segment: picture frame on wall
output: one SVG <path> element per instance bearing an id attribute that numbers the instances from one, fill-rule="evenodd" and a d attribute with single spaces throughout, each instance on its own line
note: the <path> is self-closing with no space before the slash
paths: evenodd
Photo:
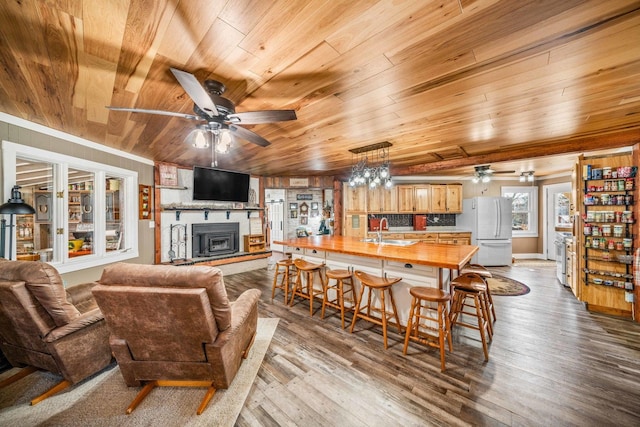
<path id="1" fill-rule="evenodd" d="M 298 217 L 298 213 L 297 210 L 291 210 L 290 213 L 290 218 L 294 218 L 294 219 Z"/>
<path id="2" fill-rule="evenodd" d="M 290 210 L 297 210 L 298 206 L 298 204 L 296 203 L 290 203 Z"/>
<path id="3" fill-rule="evenodd" d="M 316 202 L 311 202 L 311 210 L 318 210 L 318 203 Z"/>
<path id="4" fill-rule="evenodd" d="M 308 223 L 308 217 L 306 216 L 301 216 L 300 219 L 300 224 L 305 225 L 309 224 Z"/>

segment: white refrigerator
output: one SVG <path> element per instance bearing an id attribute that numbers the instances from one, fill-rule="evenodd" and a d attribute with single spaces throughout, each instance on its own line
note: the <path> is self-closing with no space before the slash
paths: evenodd
<path id="1" fill-rule="evenodd" d="M 457 215 L 456 223 L 457 227 L 468 228 L 472 232 L 471 244 L 479 246 L 479 250 L 471 262 L 487 266 L 497 266 L 510 265 L 512 261 L 512 199 L 501 197 L 476 197 L 463 200 L 462 214 Z"/>

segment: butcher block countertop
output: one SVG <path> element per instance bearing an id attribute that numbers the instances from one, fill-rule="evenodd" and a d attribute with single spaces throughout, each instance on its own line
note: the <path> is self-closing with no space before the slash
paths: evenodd
<path id="1" fill-rule="evenodd" d="M 358 238 L 338 236 L 321 235 L 297 238 L 273 242 L 288 246 L 320 250 L 381 259 L 426 265 L 442 268 L 459 270 L 470 261 L 473 256 L 478 250 L 478 246 L 467 245 L 432 244 L 430 243 L 418 242 L 408 246 L 398 246 L 365 242 Z"/>

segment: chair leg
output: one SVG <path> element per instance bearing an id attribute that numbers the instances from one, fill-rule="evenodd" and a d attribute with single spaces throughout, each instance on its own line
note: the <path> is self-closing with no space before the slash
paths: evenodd
<path id="1" fill-rule="evenodd" d="M 28 366 L 24 368 L 23 368 L 15 374 L 0 382 L 0 388 L 2 388 L 11 384 L 31 374 L 32 373 L 37 371 L 38 369 L 32 366 Z"/>
<path id="2" fill-rule="evenodd" d="M 410 337 L 413 327 L 413 319 L 415 315 L 416 309 L 417 309 L 416 304 L 417 299 L 413 296 L 411 302 L 411 307 L 409 311 L 409 315 L 405 337 L 404 345 L 403 350 L 403 354 L 406 356 Z"/>
<path id="3" fill-rule="evenodd" d="M 127 415 L 131 414 L 135 409 L 146 397 L 152 390 L 152 389 L 156 387 L 157 383 L 156 381 L 152 381 L 144 385 L 144 386 L 134 399 L 126 410 Z"/>
<path id="4" fill-rule="evenodd" d="M 380 289 L 380 293 L 381 313 L 382 326 L 384 346 L 385 350 L 388 348 L 387 337 L 387 315 L 385 303 L 384 289 Z"/>
<path id="5" fill-rule="evenodd" d="M 41 395 L 31 400 L 30 404 L 33 406 L 63 390 L 67 388 L 71 385 L 71 382 L 67 380 L 63 380 L 47 391 Z"/>
<path id="6" fill-rule="evenodd" d="M 248 345 L 244 351 L 243 349 L 242 355 L 242 359 L 246 359 L 248 358 L 248 354 L 251 348 L 254 343 L 256 337 L 256 333 L 254 333 Z"/>
<path id="7" fill-rule="evenodd" d="M 214 395 L 216 391 L 216 389 L 212 386 L 210 386 L 207 391 L 204 398 L 199 406 L 197 411 L 197 415 L 201 415 Z"/>
<path id="8" fill-rule="evenodd" d="M 402 336 L 403 330 L 402 332 L 402 327 L 400 323 L 397 309 L 395 303 L 393 295 L 392 290 L 391 288 L 388 288 L 388 292 L 389 294 L 393 312 L 395 316 L 395 320 L 396 320 L 399 332 Z"/>
<path id="9" fill-rule="evenodd" d="M 362 299 L 364 295 L 364 290 L 365 286 L 361 286 L 359 295 L 357 299 L 357 301 L 355 301 L 355 308 L 351 325 L 350 332 L 351 333 L 353 333 L 354 327 L 355 324 L 360 310 L 360 306 Z"/>

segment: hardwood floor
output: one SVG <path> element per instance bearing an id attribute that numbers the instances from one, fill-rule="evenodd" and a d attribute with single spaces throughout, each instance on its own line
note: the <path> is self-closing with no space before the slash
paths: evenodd
<path id="1" fill-rule="evenodd" d="M 292 307 L 284 306 L 281 291 L 271 303 L 272 272 L 265 269 L 224 277 L 231 300 L 245 289 L 257 287 L 263 291 L 260 304 L 260 316 L 281 318 L 272 343 L 236 425 L 241 426 L 386 426 L 459 425 L 640 426 L 640 324 L 590 312 L 556 281 L 554 267 L 517 265 L 491 270 L 526 283 L 532 290 L 525 296 L 494 296 L 498 319 L 489 352 L 490 360 L 485 363 L 477 331 L 454 329 L 454 352 L 446 355 L 447 370 L 441 374 L 438 350 L 410 343 L 408 356 L 402 355 L 403 337 L 390 327 L 388 351 L 383 350 L 381 328 L 359 320 L 353 334 L 342 330 L 336 310 L 328 310 L 325 319 L 321 321 L 319 309 L 310 318 L 308 304 L 300 302 Z"/>

